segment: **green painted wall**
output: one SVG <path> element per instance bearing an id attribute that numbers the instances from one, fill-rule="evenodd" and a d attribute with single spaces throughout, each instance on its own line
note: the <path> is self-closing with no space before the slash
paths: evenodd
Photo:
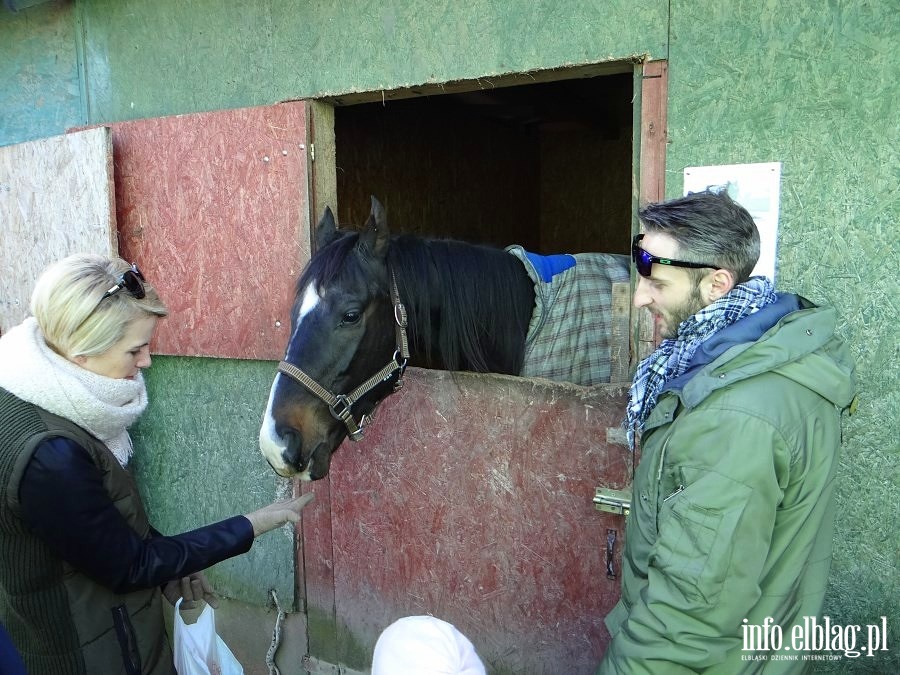
<path id="1" fill-rule="evenodd" d="M 658 0 L 592 2 L 583 0 L 561 3 L 556 0 L 513 0 L 433 3 L 374 0 L 329 0 L 299 3 L 286 0 L 259 0 L 255 2 L 178 2 L 174 0 L 147 2 L 109 0 L 84 3 L 86 42 L 85 57 L 92 121 L 234 107 L 327 93 L 369 91 L 604 60 L 650 51 L 658 55 L 665 45 L 665 3 Z"/>
<path id="2" fill-rule="evenodd" d="M 59 0 L 15 13 L 0 8 L 0 41 L 4 55 L 11 44 L 24 57 L 0 60 L 0 92 L 14 96 L 10 106 L 3 102 L 3 117 L 16 116 L 24 126 L 0 124 L 0 145 L 61 133 L 68 126 L 239 107 L 331 94 L 378 90 L 605 61 L 647 53 L 658 56 L 665 51 L 666 3 L 662 0 L 580 0 L 560 3 L 556 0 L 474 0 L 462 2 L 355 0 L 220 2 L 201 0 L 188 3 L 177 0 L 84 0 L 65 2 Z M 69 104 L 74 93 L 76 106 L 61 109 L 53 119 L 30 111 L 43 100 Z"/>
<path id="3" fill-rule="evenodd" d="M 871 672 L 900 672 L 900 569 L 898 426 L 900 399 L 898 377 L 898 217 L 900 213 L 900 136 L 898 124 L 900 12 L 897 3 L 836 0 L 827 3 L 769 2 L 761 12 L 761 2 L 698 3 L 679 0 L 672 3 L 670 46 L 668 196 L 680 195 L 685 166 L 776 161 L 783 162 L 778 261 L 778 286 L 836 306 L 842 321 L 840 330 L 857 357 L 861 391 L 858 412 L 846 422 L 839 482 L 838 533 L 826 613 L 842 624 L 868 625 L 888 615 L 895 644 Z M 871 658 L 819 666 L 822 671 L 872 668 Z"/>
<path id="4" fill-rule="evenodd" d="M 500 0 L 436 3 L 425 0 L 329 0 L 312 3 L 272 0 L 254 2 L 83 0 L 51 2 L 14 14 L 0 8 L 0 145 L 56 134 L 73 125 L 269 103 L 281 100 L 481 77 L 624 58 L 643 53 L 670 60 L 668 196 L 680 194 L 684 166 L 767 161 L 783 161 L 778 283 L 818 301 L 835 303 L 842 317 L 842 331 L 859 359 L 862 404 L 846 425 L 836 554 L 827 609 L 836 622 L 866 625 L 888 615 L 894 644 L 900 631 L 898 488 L 898 339 L 897 230 L 900 172 L 897 116 L 900 21 L 895 0 L 857 0 L 697 3 L 690 0 L 586 1 Z M 257 428 L 274 364 L 171 358 L 158 358 L 150 372 L 151 408 L 136 432 L 141 453 L 137 469 L 158 527 L 171 531 L 253 508 L 281 489 L 255 450 Z M 234 595 L 261 604 L 270 585 L 286 593 L 292 554 L 287 537 L 275 532 L 259 542 L 248 558 L 219 565 L 216 581 Z M 900 672 L 900 648 L 880 662 L 859 659 L 817 669 Z"/>
<path id="5" fill-rule="evenodd" d="M 150 406 L 134 429 L 135 454 L 134 468 L 154 526 L 164 533 L 172 534 L 236 515 L 246 513 L 290 494 L 291 483 L 277 477 L 258 451 L 258 432 L 276 365 L 270 362 L 198 358 L 154 357 L 152 366 L 146 373 Z M 209 575 L 217 590 L 225 596 L 243 599 L 264 606 L 269 600 L 269 590 L 274 588 L 283 606 L 290 607 L 294 597 L 292 528 L 285 527 L 255 541 L 250 553 L 219 563 Z"/>
<path id="6" fill-rule="evenodd" d="M 0 146 L 46 136 L 57 135 L 69 127 L 84 123 L 86 116 L 77 58 L 76 23 L 71 3 L 52 2 L 15 13 L 8 11 L 0 2 Z"/>

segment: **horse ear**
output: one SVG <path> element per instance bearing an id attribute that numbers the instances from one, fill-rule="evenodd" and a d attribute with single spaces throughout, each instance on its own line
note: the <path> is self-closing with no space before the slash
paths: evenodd
<path id="1" fill-rule="evenodd" d="M 332 212 L 330 208 L 326 206 L 325 210 L 316 228 L 315 239 L 316 250 L 320 250 L 333 241 L 338 235 L 336 223 Z"/>
<path id="2" fill-rule="evenodd" d="M 360 235 L 360 247 L 369 252 L 376 257 L 382 258 L 386 256 L 389 240 L 389 232 L 383 206 L 376 198 L 371 196 L 371 212 Z"/>

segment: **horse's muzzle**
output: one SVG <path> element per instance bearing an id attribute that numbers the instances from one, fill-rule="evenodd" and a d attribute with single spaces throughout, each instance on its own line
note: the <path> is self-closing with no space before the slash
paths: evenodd
<path id="1" fill-rule="evenodd" d="M 282 452 L 282 458 L 286 464 L 292 467 L 297 474 L 304 470 L 309 459 L 303 457 L 302 449 L 303 443 L 299 433 L 293 430 L 285 430 L 284 432 L 280 432 L 279 435 L 285 444 L 285 448 Z"/>

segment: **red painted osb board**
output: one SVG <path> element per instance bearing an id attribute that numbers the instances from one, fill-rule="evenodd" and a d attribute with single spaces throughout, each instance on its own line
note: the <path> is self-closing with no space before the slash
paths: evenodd
<path id="1" fill-rule="evenodd" d="M 307 116 L 305 102 L 292 102 L 269 106 L 114 123 L 112 127 L 120 256 L 138 263 L 145 275 L 158 289 L 171 313 L 160 323 L 153 346 L 155 353 L 251 359 L 280 359 L 289 334 L 289 314 L 295 279 L 309 257 L 307 166 Z"/>
<path id="2" fill-rule="evenodd" d="M 306 589 L 310 620 L 310 655 L 360 671 L 368 667 L 377 634 L 392 621 L 404 615 L 431 614 L 452 622 L 472 640 L 492 674 L 594 673 L 610 637 L 602 621 L 619 597 L 619 579 L 606 578 L 607 529 L 616 529 L 615 572 L 619 573 L 625 518 L 596 511 L 592 502 L 595 486 L 622 488 L 630 484 L 632 456 L 624 446 L 606 444 L 606 430 L 622 421 L 627 389 L 615 386 L 584 388 L 538 380 L 409 369 L 406 387 L 386 401 L 362 443 L 345 443 L 334 456 L 329 480 L 308 486 L 318 497 L 304 513 L 303 537 Z"/>

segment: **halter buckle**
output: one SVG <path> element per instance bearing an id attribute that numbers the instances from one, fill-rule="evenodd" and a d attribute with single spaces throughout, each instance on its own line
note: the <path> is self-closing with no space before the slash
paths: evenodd
<path id="1" fill-rule="evenodd" d="M 407 315 L 405 307 L 402 303 L 398 301 L 394 305 L 394 315 L 395 321 L 400 328 L 406 329 L 407 325 Z"/>
<path id="2" fill-rule="evenodd" d="M 396 369 L 400 370 L 401 374 L 404 372 L 408 362 L 408 358 L 403 358 L 399 349 L 394 351 L 392 358 L 397 365 Z M 392 374 L 391 372 L 385 379 L 388 379 Z"/>
<path id="3" fill-rule="evenodd" d="M 340 421 L 345 421 L 350 416 L 351 412 L 352 402 L 348 399 L 346 395 L 337 395 L 334 403 L 328 408 L 334 418 Z"/>

